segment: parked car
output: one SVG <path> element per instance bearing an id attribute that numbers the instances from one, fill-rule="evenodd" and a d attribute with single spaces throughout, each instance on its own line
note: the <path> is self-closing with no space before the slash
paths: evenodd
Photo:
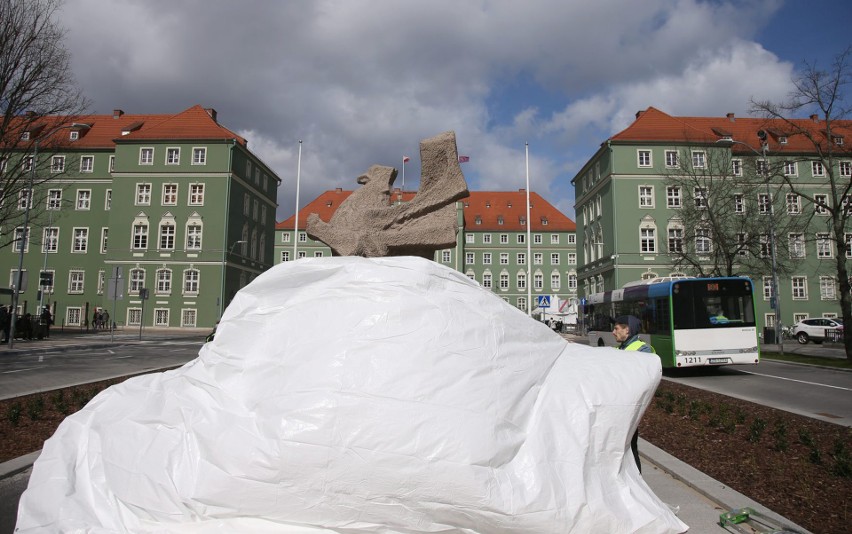
<path id="1" fill-rule="evenodd" d="M 817 344 L 821 343 L 826 340 L 826 330 L 839 330 L 841 333 L 843 329 L 843 324 L 839 319 L 829 318 L 809 318 L 796 323 L 792 328 L 792 334 L 800 344 L 807 344 L 810 340 Z"/>

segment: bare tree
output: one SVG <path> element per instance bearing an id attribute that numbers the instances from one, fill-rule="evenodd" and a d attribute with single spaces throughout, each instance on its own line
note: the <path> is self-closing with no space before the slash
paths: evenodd
<path id="1" fill-rule="evenodd" d="M 771 208 L 777 203 L 773 194 L 767 191 L 766 168 L 757 169 L 755 163 L 732 158 L 729 146 L 705 146 L 680 149 L 677 167 L 665 172 L 666 196 L 674 204 L 680 203 L 680 207 L 667 223 L 668 237 L 667 245 L 673 269 L 700 276 L 731 276 L 744 275 L 754 277 L 771 270 L 771 250 L 770 227 L 777 233 L 787 234 L 800 231 L 801 220 L 781 217 L 779 211 Z M 776 240 L 776 258 L 790 258 L 786 240 Z M 785 272 L 790 260 L 781 260 L 778 265 L 778 272 Z M 701 154 L 701 162 L 693 161 L 693 153 Z"/>
<path id="2" fill-rule="evenodd" d="M 18 208 L 33 194 L 28 190 L 32 179 L 35 186 L 61 174 L 46 169 L 52 164 L 50 154 L 57 138 L 49 134 L 65 124 L 70 124 L 88 107 L 88 103 L 75 84 L 70 65 L 70 55 L 63 45 L 65 30 L 58 25 L 55 19 L 62 0 L 3 0 L 0 4 L 0 226 L 10 229 L 22 225 L 24 210 Z M 6 232 L 0 240 L 0 247 L 7 246 L 16 239 L 13 232 Z M 35 198 L 30 200 L 33 210 L 44 205 Z M 32 158 L 36 146 L 39 153 L 38 157 Z"/>
<path id="3" fill-rule="evenodd" d="M 783 184 L 793 193 L 812 202 L 827 216 L 822 231 L 827 232 L 836 247 L 836 274 L 839 284 L 841 313 L 845 325 L 844 340 L 847 359 L 852 359 L 852 295 L 846 257 L 851 254 L 849 221 L 852 210 L 850 195 L 852 188 L 852 164 L 839 160 L 852 157 L 852 125 L 849 121 L 850 110 L 844 92 L 852 74 L 852 46 L 836 56 L 829 70 L 823 70 L 815 63 L 806 63 L 801 75 L 793 80 L 793 89 L 784 102 L 777 102 L 752 100 L 752 111 L 766 117 L 782 127 L 779 134 L 791 139 L 805 139 L 809 149 L 807 154 L 787 157 L 789 163 L 800 161 L 817 163 L 823 175 L 819 183 L 800 181 L 790 176 L 782 176 Z M 814 113 L 809 120 L 788 118 L 803 113 Z"/>

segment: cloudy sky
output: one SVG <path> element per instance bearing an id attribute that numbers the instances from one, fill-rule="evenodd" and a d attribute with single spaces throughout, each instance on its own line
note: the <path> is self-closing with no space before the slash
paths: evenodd
<path id="1" fill-rule="evenodd" d="M 93 103 L 91 112 L 175 113 L 197 104 L 217 109 L 220 122 L 249 139 L 249 147 L 280 175 L 278 220 L 295 212 L 298 141 L 302 139 L 301 206 L 329 188 L 356 188 L 355 178 L 373 163 L 402 167 L 402 156 L 412 157 L 406 168 L 406 189 L 416 188 L 419 176 L 419 140 L 447 130 L 456 130 L 459 153 L 471 157 L 462 167 L 473 190 L 514 190 L 525 186 L 525 143 L 529 142 L 531 186 L 573 219 L 574 191 L 569 181 L 603 141 L 629 124 L 637 111 L 652 106 L 674 115 L 747 116 L 750 98 L 781 100 L 791 89 L 790 81 L 805 60 L 828 67 L 834 56 L 852 43 L 848 29 L 852 2 L 833 0 L 362 0 L 67 0 L 62 14 L 77 80 Z"/>

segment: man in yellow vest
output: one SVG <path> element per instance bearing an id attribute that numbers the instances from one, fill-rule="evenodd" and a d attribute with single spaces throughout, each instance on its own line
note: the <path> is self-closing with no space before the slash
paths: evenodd
<path id="1" fill-rule="evenodd" d="M 629 351 L 635 351 L 651 353 L 655 352 L 652 346 L 639 339 L 639 333 L 641 329 L 641 322 L 637 317 L 630 315 L 616 317 L 612 333 L 619 344 L 618 349 Z M 635 461 L 641 474 L 641 465 L 638 450 L 638 428 L 631 440 L 631 449 L 633 453 Z"/>

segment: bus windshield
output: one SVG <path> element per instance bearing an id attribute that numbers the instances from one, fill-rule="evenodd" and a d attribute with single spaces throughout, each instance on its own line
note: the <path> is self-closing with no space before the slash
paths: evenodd
<path id="1" fill-rule="evenodd" d="M 734 326 L 756 327 L 752 299 L 752 286 L 750 281 L 741 279 L 735 280 L 696 279 L 678 282 L 672 286 L 672 315 L 675 329 L 721 328 Z"/>

